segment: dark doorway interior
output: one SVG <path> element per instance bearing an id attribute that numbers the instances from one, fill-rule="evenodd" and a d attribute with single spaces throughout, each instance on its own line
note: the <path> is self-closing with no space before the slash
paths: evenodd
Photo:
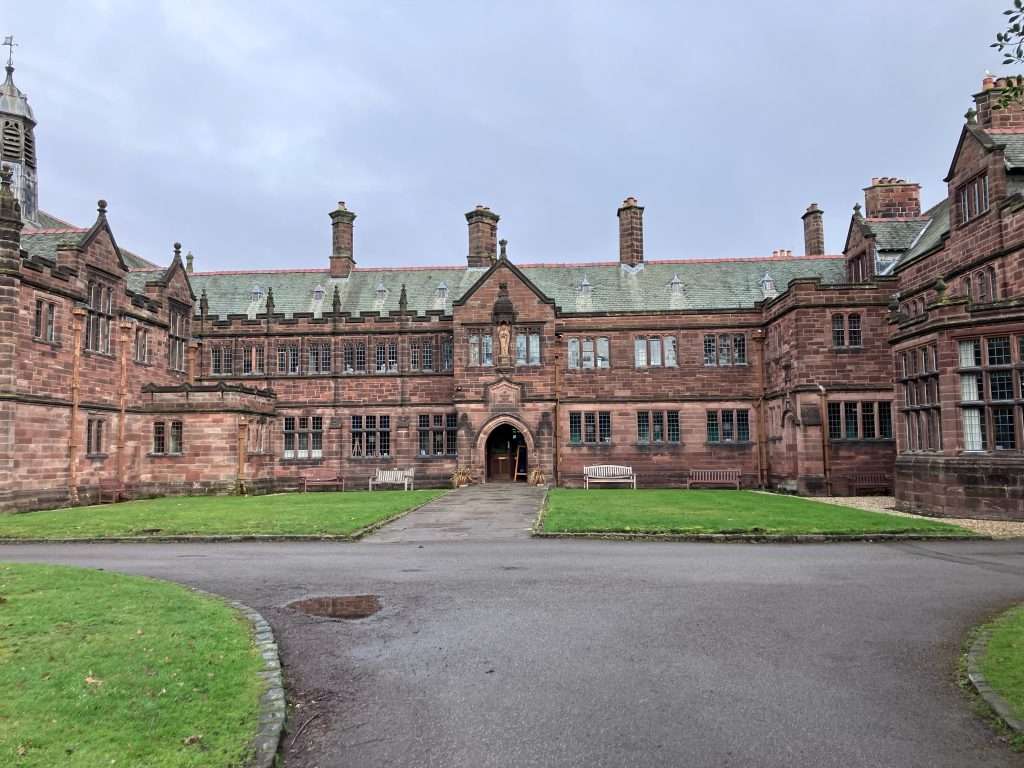
<path id="1" fill-rule="evenodd" d="M 521 432 L 509 424 L 501 424 L 494 429 L 487 439 L 486 450 L 487 480 L 494 482 L 526 481 L 528 468 L 527 463 L 527 449 L 525 440 Z"/>

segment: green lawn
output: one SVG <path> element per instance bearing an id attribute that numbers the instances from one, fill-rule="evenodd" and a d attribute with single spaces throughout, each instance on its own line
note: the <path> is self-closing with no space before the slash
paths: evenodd
<path id="1" fill-rule="evenodd" d="M 129 536 L 224 535 L 349 535 L 371 524 L 417 506 L 442 494 L 442 490 L 419 490 L 415 491 L 325 492 L 246 496 L 170 497 L 97 506 L 71 508 L 0 516 L 0 538 L 99 538 Z"/>
<path id="2" fill-rule="evenodd" d="M 1024 719 L 1024 605 L 1003 615 L 990 624 L 991 634 L 985 654 L 980 663 L 982 673 L 986 678 L 990 686 L 1004 698 L 1010 705 L 1018 719 Z M 1018 735 L 1019 746 L 1024 749 L 1024 735 Z"/>
<path id="3" fill-rule="evenodd" d="M 971 535 L 966 529 L 943 523 L 869 512 L 793 497 L 744 491 L 712 490 L 551 489 L 548 498 L 548 508 L 543 525 L 544 532 L 602 532 L 680 534 L 754 534 L 777 535 L 813 534 L 845 535 L 889 533 L 908 533 L 928 535 L 948 534 Z"/>
<path id="4" fill-rule="evenodd" d="M 127 766 L 162 768 L 239 766 L 256 728 L 263 685 L 258 675 L 263 661 L 252 643 L 248 623 L 221 601 L 196 595 L 180 586 L 164 582 L 76 568 L 0 563 L 0 765 L 24 768 Z"/>

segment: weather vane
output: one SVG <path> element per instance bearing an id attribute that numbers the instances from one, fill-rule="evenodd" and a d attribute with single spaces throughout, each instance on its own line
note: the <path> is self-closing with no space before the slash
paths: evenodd
<path id="1" fill-rule="evenodd" d="M 12 68 L 13 64 L 13 48 L 17 46 L 18 44 L 14 42 L 14 38 L 13 35 L 8 35 L 4 37 L 3 46 L 7 46 L 9 50 L 7 66 Z"/>

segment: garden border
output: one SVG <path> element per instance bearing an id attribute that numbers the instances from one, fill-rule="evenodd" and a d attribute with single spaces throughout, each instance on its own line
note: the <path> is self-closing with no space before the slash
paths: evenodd
<path id="1" fill-rule="evenodd" d="M 277 643 L 271 626 L 259 612 L 244 604 L 221 595 L 193 587 L 186 587 L 193 593 L 215 599 L 227 604 L 245 617 L 249 623 L 252 638 L 263 660 L 263 670 L 257 674 L 266 684 L 266 690 L 261 694 L 257 731 L 249 742 L 245 762 L 246 768 L 272 768 L 279 748 L 286 716 L 286 705 L 282 673 Z"/>
<path id="2" fill-rule="evenodd" d="M 977 637 L 973 640 L 967 653 L 967 676 L 976 692 L 995 713 L 1006 726 L 1019 734 L 1024 734 L 1024 721 L 1015 717 L 1009 703 L 991 687 L 981 670 L 981 660 L 987 650 L 987 645 L 992 633 L 991 629 L 986 626 L 978 631 Z M 1017 606 L 995 617 L 992 622 L 1011 611 L 1016 610 L 1021 606 Z"/>

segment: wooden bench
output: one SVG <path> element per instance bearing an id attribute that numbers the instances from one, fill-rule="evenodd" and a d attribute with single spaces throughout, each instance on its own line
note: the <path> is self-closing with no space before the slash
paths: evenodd
<path id="1" fill-rule="evenodd" d="M 685 487 L 689 490 L 694 484 L 722 486 L 733 486 L 736 490 L 740 490 L 741 474 L 741 469 L 690 469 Z"/>
<path id="2" fill-rule="evenodd" d="M 591 483 L 629 483 L 634 490 L 636 486 L 636 477 L 631 467 L 618 465 L 592 465 L 584 468 L 585 489 L 589 489 Z"/>
<path id="3" fill-rule="evenodd" d="M 866 490 L 883 491 L 887 494 L 892 494 L 893 484 L 891 476 L 883 472 L 865 472 L 852 475 L 850 482 L 853 495 L 858 495 L 861 490 Z"/>
<path id="4" fill-rule="evenodd" d="M 415 470 L 387 469 L 378 469 L 375 476 L 369 480 L 369 491 L 373 491 L 375 486 L 386 485 L 402 485 L 404 490 L 414 490 L 414 478 Z"/>
<path id="5" fill-rule="evenodd" d="M 336 488 L 343 492 L 345 491 L 345 479 L 341 475 L 331 478 L 312 478 L 302 477 L 302 491 L 307 493 L 310 489 L 327 488 Z"/>
<path id="6" fill-rule="evenodd" d="M 108 503 L 115 503 L 122 500 L 121 483 L 117 480 L 103 480 L 98 484 L 97 499 L 99 504 Z"/>

